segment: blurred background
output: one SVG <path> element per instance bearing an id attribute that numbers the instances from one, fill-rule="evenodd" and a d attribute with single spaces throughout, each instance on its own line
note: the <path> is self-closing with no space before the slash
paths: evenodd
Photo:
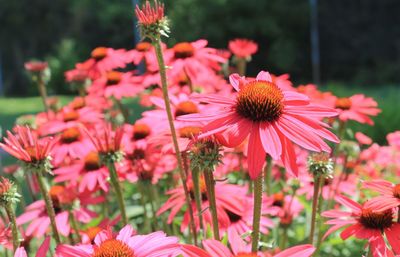
<path id="1" fill-rule="evenodd" d="M 400 128 L 399 102 L 400 62 L 400 0 L 334 0 L 328 1 L 302 0 L 164 0 L 171 23 L 171 36 L 167 41 L 170 46 L 178 41 L 191 41 L 201 38 L 207 39 L 212 47 L 226 48 L 229 40 L 240 37 L 252 39 L 259 44 L 259 50 L 248 67 L 248 74 L 253 75 L 262 68 L 277 74 L 289 73 L 294 84 L 300 84 L 320 81 L 323 89 L 330 90 L 339 95 L 350 95 L 356 93 L 363 93 L 377 99 L 384 112 L 376 119 L 377 123 L 374 129 L 364 129 L 378 141 L 383 141 L 386 133 Z M 52 71 L 52 79 L 49 85 L 49 95 L 70 95 L 69 87 L 64 83 L 64 71 L 73 68 L 75 63 L 86 59 L 92 49 L 98 46 L 106 46 L 116 48 L 133 48 L 136 41 L 133 10 L 136 0 L 29 0 L 20 0 L 16 1 L 0 0 L 0 96 L 16 97 L 37 95 L 36 88 L 31 86 L 23 67 L 24 62 L 34 58 L 48 61 Z M 12 105 L 18 98 L 8 98 L 8 102 L 0 103 L 3 110 L 2 119 L 12 118 L 22 110 Z M 7 107 L 11 109 L 11 114 L 3 112 Z M 314 73 L 313 77 L 312 51 L 314 55 Z M 36 107 L 32 102 L 30 111 Z M 30 103 L 24 100 L 25 105 Z"/>

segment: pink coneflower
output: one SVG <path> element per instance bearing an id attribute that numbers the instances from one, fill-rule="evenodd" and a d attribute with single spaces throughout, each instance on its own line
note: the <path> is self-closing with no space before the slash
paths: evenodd
<path id="1" fill-rule="evenodd" d="M 227 210 L 226 212 L 228 215 L 230 223 L 226 229 L 228 235 L 228 239 L 231 240 L 232 235 L 235 234 L 242 235 L 252 230 L 253 216 L 253 210 L 254 206 L 252 197 L 246 197 L 242 198 L 242 203 L 243 207 L 241 212 L 234 212 Z M 262 207 L 260 223 L 260 232 L 263 234 L 268 234 L 269 230 L 275 226 L 273 221 L 266 215 L 276 214 L 280 209 L 274 206 L 271 206 L 272 201 L 266 201 Z"/>
<path id="2" fill-rule="evenodd" d="M 305 85 L 301 85 L 296 88 L 298 92 L 307 95 L 310 99 L 311 102 L 317 104 L 333 108 L 335 107 L 335 103 L 337 98 L 330 92 L 323 92 L 319 91 L 316 85 L 312 84 L 307 84 Z"/>
<path id="3" fill-rule="evenodd" d="M 40 162 L 48 158 L 53 148 L 57 141 L 51 137 L 39 138 L 36 132 L 32 130 L 28 127 L 17 126 L 13 129 L 17 132 L 14 136 L 10 131 L 7 131 L 7 137 L 4 137 L 5 144 L 0 143 L 0 147 L 13 156 L 18 159 L 26 163 L 35 163 Z"/>
<path id="4" fill-rule="evenodd" d="M 55 177 L 54 181 L 57 183 L 62 182 L 69 182 L 75 185 L 78 185 L 78 189 L 81 193 L 87 191 L 94 191 L 100 189 L 108 193 L 109 187 L 109 181 L 108 183 L 109 174 L 108 170 L 105 166 L 101 164 L 99 156 L 97 152 L 92 151 L 87 154 L 83 159 L 75 161 L 69 165 L 54 170 Z"/>
<path id="5" fill-rule="evenodd" d="M 60 165 L 61 163 L 70 159 L 75 159 L 80 158 L 84 156 L 94 149 L 89 138 L 80 127 L 71 127 L 61 131 L 60 138 L 54 146 L 53 150 L 54 160 L 53 160 L 55 165 Z"/>
<path id="6" fill-rule="evenodd" d="M 380 193 L 381 195 L 371 199 L 366 203 L 366 207 L 370 208 L 375 211 L 380 212 L 385 211 L 389 209 L 395 208 L 400 206 L 400 184 L 392 184 L 391 182 L 383 180 L 375 180 L 373 181 L 364 182 L 363 185 L 364 188 L 368 188 Z"/>
<path id="7" fill-rule="evenodd" d="M 339 203 L 351 209 L 351 211 L 332 210 L 323 212 L 322 217 L 333 218 L 325 223 L 333 226 L 329 229 L 325 235 L 325 237 L 337 230 L 343 227 L 348 227 L 341 232 L 341 237 L 344 241 L 351 236 L 354 236 L 359 239 L 367 239 L 369 243 L 374 256 L 388 256 L 385 251 L 390 251 L 386 245 L 384 237 L 385 235 L 394 253 L 399 254 L 400 252 L 400 239 L 398 236 L 400 232 L 400 224 L 393 221 L 393 211 L 391 210 L 381 211 L 383 212 L 376 211 L 368 207 L 368 202 L 362 205 L 344 196 L 340 196 L 336 198 Z"/>
<path id="8" fill-rule="evenodd" d="M 220 223 L 220 227 L 226 227 L 230 224 L 228 212 L 240 214 L 244 212 L 244 206 L 243 199 L 247 193 L 247 189 L 236 185 L 221 183 L 217 183 L 215 186 L 216 203 L 218 212 L 218 222 Z M 183 186 L 180 186 L 167 192 L 170 197 L 161 208 L 157 212 L 158 215 L 170 210 L 167 222 L 172 223 L 174 218 L 185 204 L 185 197 L 183 189 Z M 206 187 L 204 179 L 201 176 L 200 182 L 200 186 L 202 201 L 202 208 L 204 220 L 207 224 L 212 224 L 212 220 L 210 211 L 208 207 L 209 203 L 207 196 Z M 191 196 L 191 202 L 195 213 L 199 211 L 195 207 L 193 184 L 192 180 L 188 180 L 188 189 Z M 181 226 L 182 231 L 186 228 L 189 222 L 189 215 L 188 210 L 186 210 L 184 216 Z M 200 225 L 197 219 L 195 219 L 197 229 L 200 229 Z"/>
<path id="9" fill-rule="evenodd" d="M 233 234 L 229 241 L 231 247 L 229 248 L 223 244 L 219 241 L 210 239 L 208 240 L 204 240 L 203 243 L 204 248 L 210 255 L 210 257 L 259 257 L 263 256 L 284 257 L 308 257 L 312 255 L 315 249 L 312 245 L 301 245 L 292 247 L 274 255 L 271 255 L 267 253 L 258 253 L 252 252 L 249 246 L 242 240 L 238 234 Z"/>
<path id="10" fill-rule="evenodd" d="M 146 26 L 155 24 L 160 21 L 164 19 L 164 4 L 160 4 L 157 0 L 154 0 L 154 4 L 152 7 L 149 1 L 145 1 L 147 2 L 141 8 L 137 5 L 135 9 L 135 13 L 137 17 L 140 24 L 146 25 Z"/>
<path id="11" fill-rule="evenodd" d="M 47 62 L 35 61 L 29 61 L 24 64 L 25 69 L 30 72 L 39 72 L 43 71 L 48 67 L 48 63 Z"/>
<path id="12" fill-rule="evenodd" d="M 37 250 L 35 257 L 46 257 L 49 250 L 50 244 L 50 237 L 46 237 L 42 244 L 41 245 Z M 14 257 L 28 257 L 28 256 L 25 249 L 23 247 L 19 247 L 16 251 L 14 255 Z"/>
<path id="13" fill-rule="evenodd" d="M 230 51 L 235 55 L 240 58 L 248 58 L 252 55 L 256 53 L 258 49 L 258 45 L 254 41 L 246 39 L 235 39 L 230 41 L 228 46 Z"/>
<path id="14" fill-rule="evenodd" d="M 110 124 L 106 123 L 98 127 L 92 131 L 86 131 L 86 132 L 96 149 L 100 154 L 114 153 L 122 150 L 121 143 L 124 131 L 120 127 L 113 131 Z"/>
<path id="15" fill-rule="evenodd" d="M 132 73 L 128 72 L 109 71 L 102 76 L 98 79 L 94 81 L 88 90 L 89 94 L 101 96 L 112 97 L 119 100 L 125 97 L 131 97 L 135 96 L 144 89 L 141 85 L 142 78 L 132 76 Z"/>
<path id="16" fill-rule="evenodd" d="M 76 65 L 76 69 L 86 71 L 88 75 L 91 79 L 96 79 L 105 72 L 110 71 L 117 68 L 124 68 L 129 61 L 125 50 L 121 49 L 115 49 L 104 47 L 96 47 L 91 53 L 91 58 L 82 63 L 79 63 Z"/>
<path id="17" fill-rule="evenodd" d="M 373 143 L 371 142 L 373 142 L 371 138 L 361 132 L 356 132 L 355 135 L 356 140 L 360 143 L 358 144 L 365 145 L 369 145 Z"/>
<path id="18" fill-rule="evenodd" d="M 129 225 L 123 227 L 115 238 L 110 229 L 99 232 L 94 240 L 95 245 L 79 245 L 75 246 L 65 245 L 59 245 L 56 250 L 57 257 L 101 257 L 105 256 L 138 257 L 159 257 L 163 256 L 176 257 L 182 255 L 185 257 L 189 257 L 206 256 L 202 250 L 197 248 L 193 251 L 193 247 L 178 243 L 178 238 L 174 237 L 168 237 L 165 233 L 160 231 L 145 235 L 135 235 L 133 228 Z M 195 254 L 197 253 L 202 253 L 203 255 Z"/>
<path id="19" fill-rule="evenodd" d="M 375 124 L 369 116 L 375 116 L 382 111 L 377 107 L 377 103 L 374 99 L 369 97 L 365 97 L 365 95 L 361 94 L 357 94 L 347 98 L 338 98 L 336 101 L 335 106 L 339 112 L 339 119 L 343 121 L 354 120 L 360 123 L 365 123 L 371 125 Z"/>
<path id="20" fill-rule="evenodd" d="M 206 74 L 215 74 L 215 71 L 219 71 L 221 68 L 221 64 L 226 62 L 227 60 L 217 54 L 217 50 L 213 48 L 207 47 L 208 41 L 206 40 L 198 40 L 194 42 L 181 42 L 177 44 L 172 48 L 165 51 L 165 56 L 166 64 L 172 67 L 172 69 L 168 70 L 169 77 L 173 79 L 180 76 L 182 72 L 186 73 L 189 78 L 194 80 L 199 76 L 203 76 Z"/>
<path id="21" fill-rule="evenodd" d="M 26 236 L 41 237 L 47 233 L 50 227 L 50 220 L 46 212 L 45 204 L 43 200 L 39 200 L 27 206 L 23 214 L 18 217 L 17 220 L 18 225 L 29 223 L 25 232 Z M 76 197 L 76 196 L 70 188 L 67 189 L 62 186 L 57 185 L 50 187 L 49 194 L 53 202 L 55 213 L 55 220 L 57 229 L 61 235 L 66 236 L 70 235 L 71 229 L 69 222 L 69 213 L 67 210 L 63 210 L 62 206 L 66 204 L 71 204 Z M 72 212 L 76 220 L 87 224 L 97 216 L 95 213 L 85 208 L 81 207 L 72 211 Z"/>
<path id="22" fill-rule="evenodd" d="M 152 184 L 156 184 L 164 175 L 176 168 L 176 158 L 174 155 L 162 153 L 160 149 L 154 145 L 147 143 L 144 139 L 139 141 L 131 142 L 130 144 L 126 144 L 125 152 L 126 152 L 125 160 L 123 165 L 126 170 L 127 175 L 126 176 L 129 181 L 134 182 L 138 180 L 147 181 L 151 182 Z"/>
<path id="23" fill-rule="evenodd" d="M 87 126 L 92 126 L 102 120 L 103 116 L 101 112 L 93 108 L 85 106 L 80 106 L 86 102 L 81 103 L 75 102 L 73 106 L 71 106 L 76 108 L 66 107 L 63 108 L 55 114 L 55 117 L 47 121 L 39 126 L 38 131 L 41 135 L 46 135 L 58 133 L 68 128 L 80 126 L 81 124 L 85 124 Z"/>
<path id="24" fill-rule="evenodd" d="M 178 96 L 170 95 L 170 101 L 171 111 L 174 117 L 175 121 L 175 126 L 178 128 L 185 126 L 190 126 L 193 124 L 200 124 L 197 122 L 186 122 L 177 120 L 177 118 L 184 115 L 198 113 L 204 109 L 204 105 L 202 105 L 197 101 L 191 99 L 189 95 L 180 93 Z M 153 104 L 158 108 L 154 110 L 146 111 L 142 114 L 145 120 L 149 121 L 152 120 L 157 120 L 157 124 L 153 124 L 153 127 L 161 131 L 169 129 L 168 120 L 165 108 L 164 100 L 159 97 L 151 97 L 150 99 Z"/>
<path id="25" fill-rule="evenodd" d="M 309 150 L 318 152 L 323 151 L 329 152 L 330 148 L 322 139 L 338 142 L 338 138 L 324 127 L 327 126 L 318 119 L 325 117 L 337 116 L 337 112 L 330 108 L 310 104 L 308 97 L 299 93 L 283 90 L 271 82 L 271 76 L 266 72 L 261 71 L 255 80 L 249 81 L 235 73 L 229 77 L 232 85 L 238 92 L 235 99 L 228 98 L 220 95 L 199 95 L 196 99 L 202 102 L 206 102 L 220 106 L 220 111 L 209 114 L 194 114 L 181 117 L 180 120 L 192 121 L 206 120 L 210 122 L 203 128 L 201 137 L 219 133 L 223 134 L 228 147 L 234 147 L 239 145 L 249 136 L 249 144 L 247 154 L 250 177 L 254 179 L 258 177 L 265 162 L 266 152 L 275 160 L 280 158 L 289 172 L 297 175 L 296 157 L 292 143 L 293 142 Z"/>

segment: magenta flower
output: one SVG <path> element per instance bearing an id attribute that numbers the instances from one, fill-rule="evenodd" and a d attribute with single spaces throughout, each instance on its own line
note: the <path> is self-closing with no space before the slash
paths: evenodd
<path id="1" fill-rule="evenodd" d="M 326 124 L 322 123 L 319 119 L 338 115 L 336 110 L 311 104 L 308 97 L 300 93 L 283 90 L 273 83 L 270 74 L 262 71 L 255 80 L 249 80 L 236 74 L 230 75 L 230 81 L 237 93 L 234 99 L 228 98 L 221 95 L 199 95 L 196 99 L 202 102 L 207 102 L 221 107 L 220 111 L 207 114 L 195 114 L 179 117 L 180 120 L 191 121 L 209 121 L 207 125 L 203 127 L 201 137 L 217 134 L 222 140 L 223 144 L 229 147 L 235 147 L 241 144 L 245 139 L 249 137 L 249 144 L 247 152 L 250 177 L 254 179 L 258 177 L 265 162 L 266 152 L 275 160 L 281 159 L 287 170 L 297 176 L 298 172 L 295 153 L 292 142 L 312 151 L 318 152 L 323 151 L 330 152 L 330 148 L 322 139 L 326 139 L 333 142 L 339 142 L 338 138 L 326 128 Z"/>
<path id="2" fill-rule="evenodd" d="M 51 137 L 42 138 L 40 139 L 35 131 L 33 131 L 28 127 L 17 126 L 14 128 L 16 132 L 15 136 L 9 131 L 7 131 L 7 137 L 4 137 L 4 143 L 0 143 L 0 147 L 13 156 L 18 159 L 26 163 L 34 163 L 42 161 L 48 158 L 54 146 L 58 142 Z"/>
<path id="3" fill-rule="evenodd" d="M 248 58 L 252 55 L 256 53 L 258 49 L 258 45 L 254 41 L 246 39 L 235 39 L 230 41 L 228 46 L 230 51 L 236 56 L 242 58 Z"/>
<path id="4" fill-rule="evenodd" d="M 160 4 L 157 0 L 154 0 L 154 6 L 151 6 L 150 2 L 148 0 L 141 8 L 137 5 L 135 9 L 135 13 L 137 17 L 140 24 L 148 26 L 148 25 L 152 25 L 163 20 L 164 18 L 164 4 Z"/>

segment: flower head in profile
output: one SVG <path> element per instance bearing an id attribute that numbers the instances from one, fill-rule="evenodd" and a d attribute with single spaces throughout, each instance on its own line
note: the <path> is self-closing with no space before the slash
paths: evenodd
<path id="1" fill-rule="evenodd" d="M 41 72 L 48 68 L 48 64 L 47 62 L 35 61 L 28 61 L 30 62 L 25 62 L 24 65 L 25 69 L 30 72 Z"/>
<path id="2" fill-rule="evenodd" d="M 168 37 L 169 30 L 167 18 L 164 15 L 164 4 L 160 4 L 157 0 L 154 0 L 153 7 L 148 0 L 141 8 L 137 4 L 135 10 L 138 21 L 140 30 L 143 38 L 147 37 L 151 38 L 158 37 L 160 34 Z"/>
<path id="3" fill-rule="evenodd" d="M 110 161 L 115 162 L 119 162 L 122 158 L 123 153 L 122 152 L 122 143 L 121 145 L 123 134 L 123 129 L 120 127 L 114 130 L 112 129 L 111 124 L 106 123 L 98 127 L 92 131 L 85 130 L 86 132 L 96 149 L 96 150 L 100 155 L 102 162 L 106 162 Z"/>
<path id="4" fill-rule="evenodd" d="M 9 203 L 18 202 L 19 200 L 20 194 L 18 194 L 17 189 L 11 181 L 4 177 L 0 176 L 0 204 L 5 204 Z"/>
<path id="5" fill-rule="evenodd" d="M 236 57 L 248 59 L 249 58 L 254 54 L 256 53 L 258 49 L 258 45 L 254 41 L 246 39 L 236 39 L 229 41 L 229 46 L 228 44 L 229 49 Z"/>
<path id="6" fill-rule="evenodd" d="M 4 137 L 4 143 L 0 143 L 0 147 L 7 152 L 16 158 L 22 161 L 31 168 L 35 170 L 37 169 L 41 169 L 45 171 L 50 172 L 51 169 L 50 158 L 51 160 L 50 153 L 57 141 L 50 137 L 43 138 L 39 138 L 36 132 L 32 130 L 28 127 L 16 126 L 15 129 L 16 133 L 14 134 L 7 130 L 7 137 Z"/>
<path id="7" fill-rule="evenodd" d="M 227 147 L 237 147 L 249 137 L 247 153 L 250 178 L 254 179 L 259 176 L 263 167 L 267 152 L 274 160 L 281 159 L 288 171 L 297 176 L 298 172 L 297 159 L 292 142 L 308 150 L 319 152 L 323 151 L 329 152 L 330 148 L 323 139 L 338 143 L 338 138 L 326 128 L 326 124 L 321 122 L 321 118 L 336 116 L 338 112 L 333 109 L 312 104 L 307 96 L 293 91 L 286 91 L 273 83 L 269 73 L 262 71 L 257 75 L 256 79 L 247 79 L 236 74 L 230 75 L 230 82 L 237 92 L 233 99 L 220 95 L 197 95 L 194 99 L 221 107 L 220 109 L 206 114 L 192 114 L 177 118 L 186 121 L 209 121 L 202 129 L 203 134 L 198 137 L 200 138 L 215 134 L 220 142 Z"/>

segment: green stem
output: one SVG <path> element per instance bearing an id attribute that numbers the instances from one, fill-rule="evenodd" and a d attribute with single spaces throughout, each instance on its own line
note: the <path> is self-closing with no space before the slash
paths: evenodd
<path id="1" fill-rule="evenodd" d="M 314 243 L 314 239 L 315 227 L 318 206 L 319 192 L 321 181 L 322 183 L 323 176 L 320 175 L 318 178 L 314 177 L 314 187 L 313 196 L 312 209 L 311 226 L 309 240 L 310 244 L 312 244 Z"/>
<path id="2" fill-rule="evenodd" d="M 215 193 L 215 182 L 213 172 L 211 169 L 205 169 L 204 171 L 205 181 L 207 189 L 208 201 L 209 201 L 210 209 L 212 217 L 214 239 L 216 240 L 220 240 L 219 232 L 218 219 L 217 209 Z"/>
<path id="3" fill-rule="evenodd" d="M 74 231 L 79 243 L 82 241 L 80 236 L 78 227 L 77 223 L 73 214 L 73 211 L 72 210 L 68 210 L 69 214 L 70 223 Z"/>
<path id="4" fill-rule="evenodd" d="M 151 182 L 144 182 L 149 184 L 147 185 L 149 190 L 147 190 L 152 213 L 152 217 L 153 225 L 154 230 L 158 230 L 157 218 L 155 217 L 157 216 L 156 214 L 155 201 L 152 188 Z"/>
<path id="5" fill-rule="evenodd" d="M 137 184 L 137 185 L 140 195 L 141 195 L 140 200 L 143 210 L 143 225 L 144 231 L 149 232 L 150 232 L 150 225 L 148 217 L 146 205 L 145 196 L 144 190 L 141 182 L 139 180 Z"/>
<path id="6" fill-rule="evenodd" d="M 267 163 L 264 169 L 265 177 L 265 184 L 266 192 L 267 196 L 271 196 L 272 194 L 272 181 L 271 177 L 272 173 L 272 169 L 273 165 L 271 157 L 268 156 L 266 162 L 267 160 Z"/>
<path id="7" fill-rule="evenodd" d="M 254 200 L 253 219 L 252 240 L 252 245 L 251 249 L 254 253 L 258 251 L 258 247 L 260 232 L 260 226 L 261 212 L 262 204 L 263 182 L 263 177 L 261 172 L 260 176 L 253 181 L 254 185 Z"/>
<path id="8" fill-rule="evenodd" d="M 125 202 L 124 202 L 122 190 L 120 185 L 117 173 L 115 168 L 115 164 L 112 162 L 107 165 L 110 175 L 110 181 L 113 188 L 115 192 L 117 200 L 121 214 L 122 222 L 124 226 L 128 224 L 128 221 L 126 213 Z"/>
<path id="9" fill-rule="evenodd" d="M 45 84 L 42 78 L 41 79 L 41 75 L 39 75 L 38 82 L 38 88 L 40 95 L 41 96 L 45 111 L 48 116 L 49 106 L 48 108 L 47 97 L 47 92 Z"/>
<path id="10" fill-rule="evenodd" d="M 247 62 L 245 58 L 243 58 L 237 57 L 237 61 L 236 63 L 238 72 L 240 76 L 245 76 L 246 72 L 246 68 Z"/>
<path id="11" fill-rule="evenodd" d="M 52 200 L 51 199 L 49 195 L 47 187 L 44 181 L 43 175 L 42 172 L 38 172 L 36 177 L 37 177 L 38 184 L 42 195 L 45 202 L 46 209 L 50 220 L 51 227 L 53 232 L 53 236 L 57 244 L 60 244 L 61 242 L 60 238 L 56 224 L 55 217 L 55 213 Z"/>
<path id="12" fill-rule="evenodd" d="M 194 168 L 193 170 L 192 168 L 192 174 L 193 186 L 195 202 L 197 211 L 197 215 L 199 220 L 200 227 L 204 234 L 205 236 L 206 234 L 206 231 L 204 225 L 202 215 L 202 201 L 200 185 L 200 172 L 198 168 Z M 204 236 L 204 237 L 205 239 L 206 237 Z"/>
<path id="13" fill-rule="evenodd" d="M 161 80 L 163 96 L 170 129 L 177 160 L 178 165 L 178 169 L 182 183 L 183 187 L 185 196 L 186 204 L 188 208 L 190 219 L 189 224 L 194 241 L 195 245 L 197 245 L 197 240 L 196 229 L 194 221 L 194 217 L 193 210 L 191 203 L 190 196 L 187 186 L 187 179 L 186 175 L 184 171 L 182 159 L 180 153 L 181 153 L 179 147 L 171 109 L 170 105 L 170 101 L 168 93 L 168 89 L 165 64 L 162 51 L 160 35 L 156 37 L 151 39 L 155 48 L 156 54 L 157 59 L 159 67 Z"/>
<path id="14" fill-rule="evenodd" d="M 18 230 L 16 222 L 16 219 L 13 207 L 11 202 L 7 202 L 4 206 L 8 216 L 9 221 L 11 224 L 11 228 L 13 241 L 13 245 L 14 253 L 16 250 L 19 246 L 20 240 L 19 242 Z"/>
<path id="15" fill-rule="evenodd" d="M 116 102 L 119 109 L 120 109 L 122 116 L 123 114 L 124 121 L 125 123 L 129 123 L 129 115 L 128 111 L 124 106 L 120 99 L 115 98 L 115 102 Z"/>
<path id="16" fill-rule="evenodd" d="M 282 228 L 282 237 L 280 247 L 280 249 L 285 249 L 286 247 L 288 236 L 288 227 L 286 226 Z"/>

